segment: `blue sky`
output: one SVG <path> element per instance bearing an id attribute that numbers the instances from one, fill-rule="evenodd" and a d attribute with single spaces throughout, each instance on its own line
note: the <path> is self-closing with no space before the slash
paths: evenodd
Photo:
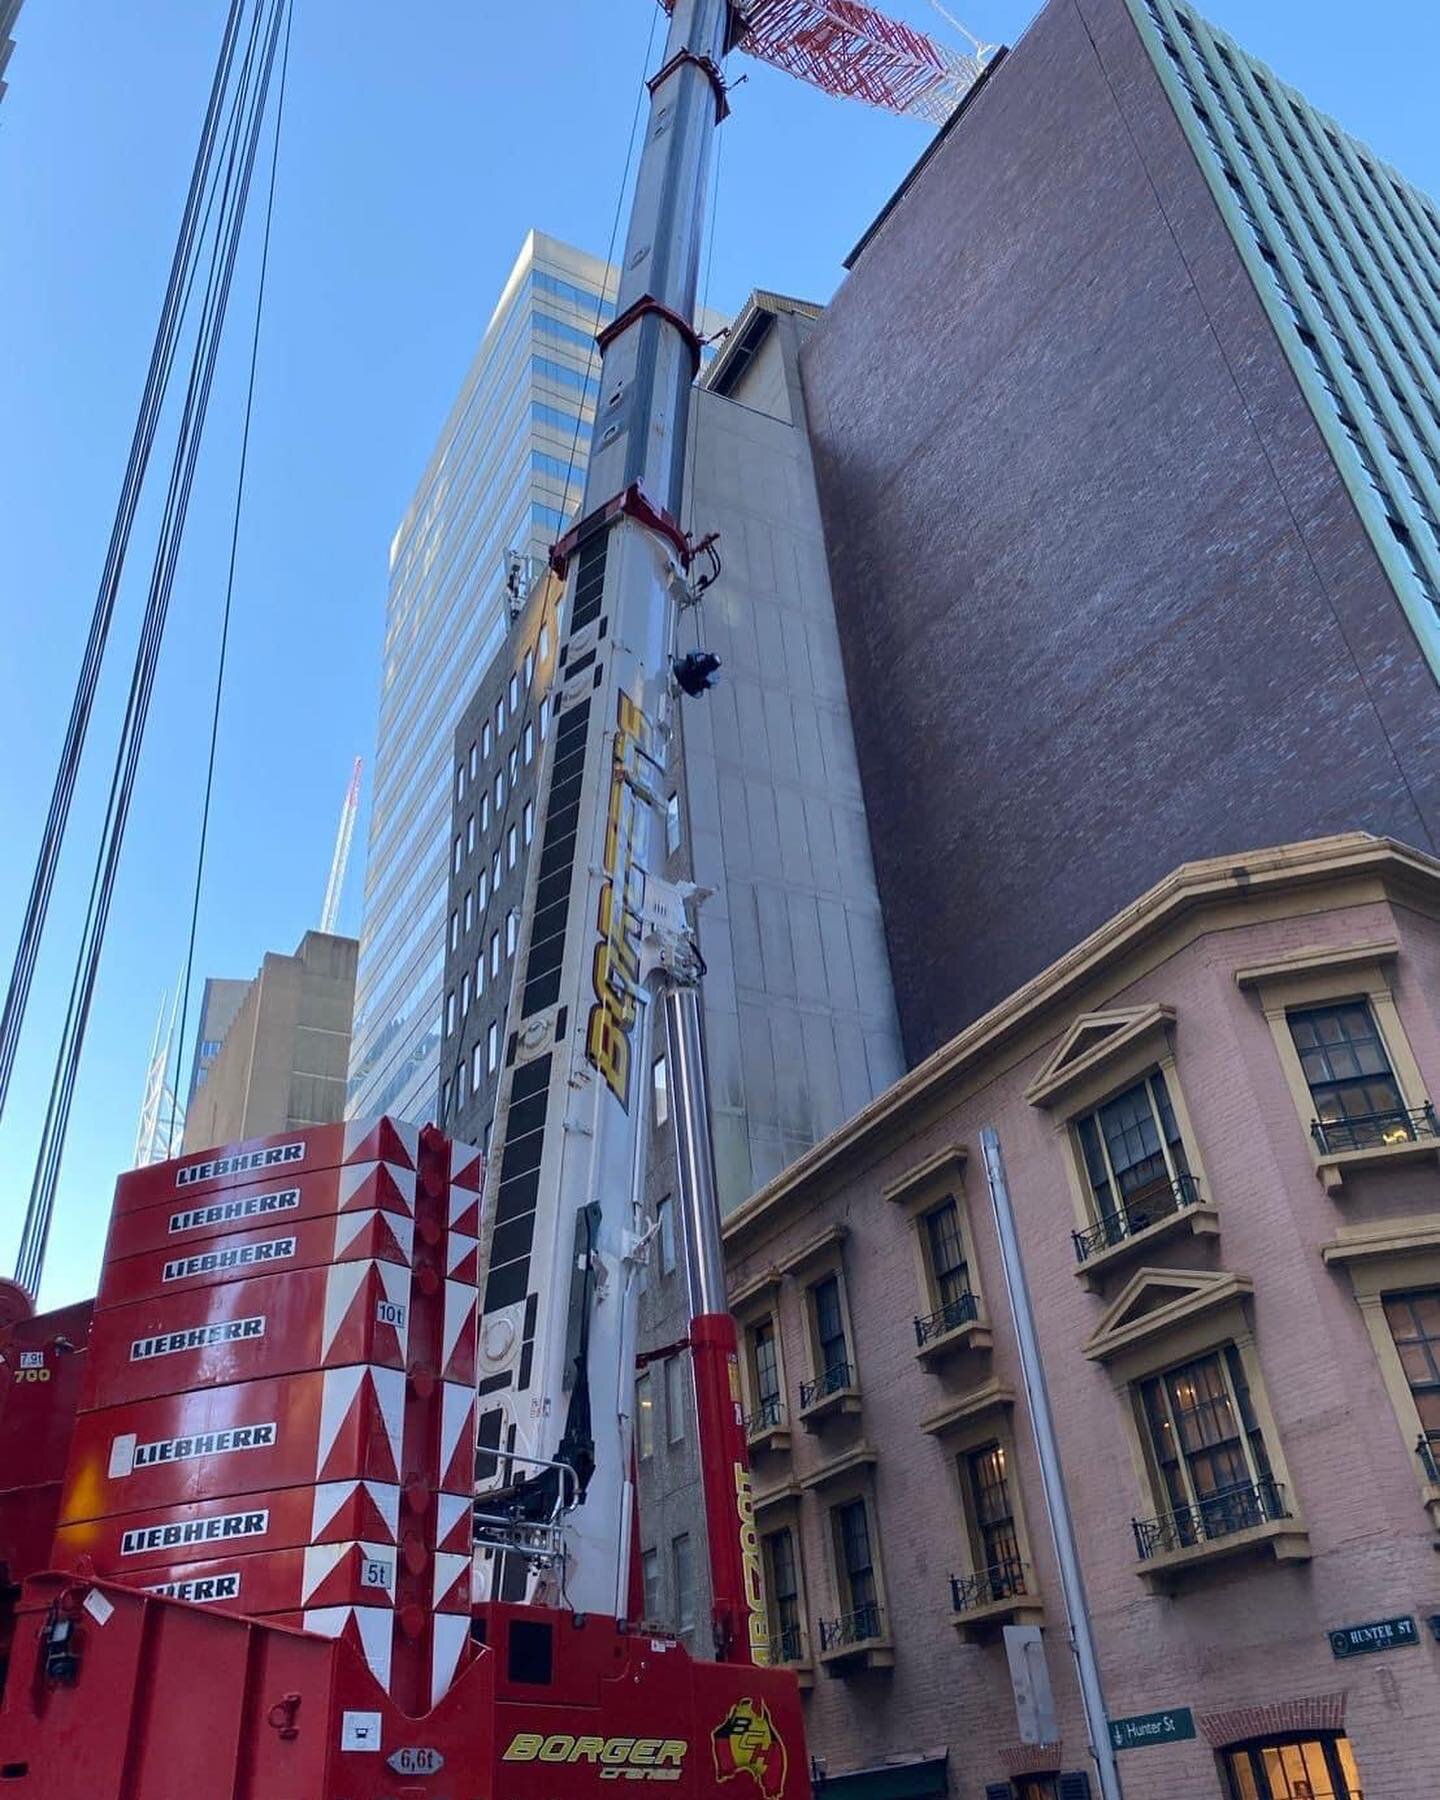
<path id="1" fill-rule="evenodd" d="M 252 973 L 265 949 L 290 950 L 318 915 L 350 760 L 372 750 L 388 544 L 526 229 L 533 224 L 598 252 L 607 244 L 651 17 L 650 0 L 465 1 L 298 0 L 291 76 L 196 976 Z M 23 12 L 0 121 L 0 842 L 0 974 L 8 971 L 138 398 L 224 9 L 219 0 L 32 0 Z M 56 1304 L 92 1291 L 114 1177 L 129 1161 L 156 1007 L 184 959 L 247 330 L 233 332 L 212 412 L 76 1105 L 44 1296 Z M 929 128 L 834 101 L 752 64 L 723 138 L 709 303 L 733 311 L 754 284 L 824 301 L 841 279 L 840 261 L 928 140 Z M 1209 14 L 1429 191 L 1440 188 L 1432 77 L 1440 61 L 1440 11 L 1426 0 L 1376 0 L 1364 33 L 1337 0 L 1214 0 Z M 0 1148 L 0 1267 L 8 1271 L 32 1168 L 140 598 L 140 561 L 128 583 Z M 1014 42 L 1034 9 L 1026 0 L 951 0 L 982 38 Z M 358 931 L 364 816 L 341 918 Z M 892 12 L 944 33 L 926 0 L 893 0 Z M 231 316 L 243 323 L 253 288 L 253 243 Z"/>

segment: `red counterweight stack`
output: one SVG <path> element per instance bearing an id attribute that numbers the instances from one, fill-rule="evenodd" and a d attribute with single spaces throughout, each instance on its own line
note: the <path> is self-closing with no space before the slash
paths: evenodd
<path id="1" fill-rule="evenodd" d="M 374 1674 L 406 1708 L 424 1712 L 451 1682 L 465 1650 L 474 1415 L 475 1257 L 481 1158 L 438 1133 L 384 1119 L 296 1131 L 134 1171 L 117 1184 L 81 1402 L 61 1504 L 54 1561 L 171 1597 L 357 1639 Z"/>

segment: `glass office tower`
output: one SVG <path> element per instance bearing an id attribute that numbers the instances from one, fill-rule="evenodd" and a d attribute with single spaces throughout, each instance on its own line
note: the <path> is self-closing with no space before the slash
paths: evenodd
<path id="1" fill-rule="evenodd" d="M 588 455 L 599 356 L 591 356 L 597 326 L 613 316 L 614 276 L 602 261 L 540 233 L 529 233 L 409 509 L 393 537 L 347 1109 L 351 1116 L 386 1112 L 421 1121 L 436 1114 L 451 792 L 451 743 L 458 719 L 507 633 L 506 557 L 514 550 L 540 559 L 579 504 Z"/>
<path id="2" fill-rule="evenodd" d="M 1133 9 L 1161 48 L 1154 60 L 1313 410 L 1430 664 L 1440 674 L 1440 212 L 1429 198 L 1198 14 L 1169 0 L 1132 0 Z"/>

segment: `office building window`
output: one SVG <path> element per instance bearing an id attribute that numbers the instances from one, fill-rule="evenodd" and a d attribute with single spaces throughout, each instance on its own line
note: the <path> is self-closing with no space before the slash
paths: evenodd
<path id="1" fill-rule="evenodd" d="M 830 1274 L 810 1289 L 811 1311 L 817 1356 L 817 1369 L 826 1393 L 852 1381 L 842 1302 L 838 1277 Z"/>
<path id="2" fill-rule="evenodd" d="M 517 675 L 511 674 L 508 685 L 508 694 L 509 704 L 512 715 L 518 711 L 519 701 L 519 680 Z"/>
<path id="3" fill-rule="evenodd" d="M 463 904 L 463 929 L 467 934 L 472 927 L 474 918 L 474 890 L 467 889 Z"/>
<path id="4" fill-rule="evenodd" d="M 652 1065 L 653 1124 L 657 1128 L 667 1124 L 670 1114 L 668 1084 L 668 1071 L 665 1057 L 661 1056 L 655 1059 Z"/>
<path id="5" fill-rule="evenodd" d="M 498 850 L 493 854 L 490 873 L 492 889 L 498 891 L 502 876 L 502 866 L 500 850 Z"/>
<path id="6" fill-rule="evenodd" d="M 681 823 L 680 800 L 677 791 L 667 797 L 665 808 L 665 838 L 667 853 L 673 854 L 681 845 Z"/>
<path id="7" fill-rule="evenodd" d="M 518 773 L 520 757 L 519 746 L 514 746 L 510 752 L 508 762 L 509 778 L 512 788 Z"/>
<path id="8" fill-rule="evenodd" d="M 1440 1287 L 1384 1296 L 1385 1315 L 1413 1397 L 1427 1443 L 1440 1449 Z"/>
<path id="9" fill-rule="evenodd" d="M 487 832 L 490 824 L 490 797 L 488 790 L 481 794 L 479 819 L 481 832 Z"/>
<path id="10" fill-rule="evenodd" d="M 527 722 L 524 728 L 522 739 L 523 761 L 528 766 L 533 760 L 535 744 L 535 733 L 533 723 Z"/>
<path id="11" fill-rule="evenodd" d="M 1097 1221 L 1129 1219 L 1132 1210 L 1171 1194 L 1179 1180 L 1188 1175 L 1188 1163 L 1163 1073 L 1156 1071 L 1075 1123 L 1091 1193 L 1092 1208 Z"/>
<path id="12" fill-rule="evenodd" d="M 776 1664 L 791 1663 L 802 1659 L 803 1641 L 799 1573 L 794 1533 L 787 1527 L 767 1535 L 762 1542 L 768 1606 L 771 1661 Z"/>
<path id="13" fill-rule="evenodd" d="M 466 854 L 468 855 L 474 850 L 476 839 L 476 817 L 472 812 L 467 819 L 466 832 Z"/>
<path id="14" fill-rule="evenodd" d="M 475 975 L 474 990 L 477 1001 L 485 992 L 485 955 L 483 947 L 478 954 L 475 966 Z"/>
<path id="15" fill-rule="evenodd" d="M 535 653 L 533 649 L 525 653 L 523 669 L 524 683 L 527 689 L 532 685 L 535 663 Z"/>
<path id="16" fill-rule="evenodd" d="M 1369 1004 L 1364 999 L 1288 1012 L 1287 1020 L 1321 1126 L 1343 1125 L 1357 1148 L 1411 1138 L 1413 1130 L 1385 1047 Z"/>
<path id="17" fill-rule="evenodd" d="M 494 716 L 497 745 L 505 730 L 506 715 L 505 698 L 503 694 L 497 702 Z"/>
<path id="18" fill-rule="evenodd" d="M 666 1196 L 659 1201 L 656 1208 L 657 1233 L 661 1274 L 667 1276 L 674 1273 L 677 1265 L 677 1245 L 674 1207 L 672 1197 Z"/>
<path id="19" fill-rule="evenodd" d="M 954 1198 L 949 1198 L 925 1216 L 924 1246 L 936 1304 L 939 1309 L 954 1309 L 970 1292 L 969 1272 L 960 1226 L 958 1205 Z"/>
<path id="20" fill-rule="evenodd" d="M 1187 1544 L 1225 1535 L 1280 1515 L 1267 1449 L 1252 1403 L 1247 1377 L 1237 1348 L 1233 1344 L 1139 1383 L 1143 1416 L 1166 1502 L 1175 1519 L 1178 1542 Z"/>
<path id="21" fill-rule="evenodd" d="M 487 1070 L 492 1073 L 497 1069 L 499 1060 L 499 1022 L 493 1022 L 488 1026 L 487 1039 Z"/>
<path id="22" fill-rule="evenodd" d="M 457 767 L 456 775 L 455 794 L 456 804 L 462 802 L 465 794 L 466 772 L 463 763 Z"/>
<path id="23" fill-rule="evenodd" d="M 507 866 L 511 869 L 515 869 L 518 859 L 518 828 L 512 824 L 509 828 L 507 835 Z"/>
<path id="24" fill-rule="evenodd" d="M 461 866 L 463 851 L 463 840 L 461 835 L 457 834 L 454 840 L 452 852 L 452 873 L 458 873 Z"/>
<path id="25" fill-rule="evenodd" d="M 548 734 L 549 708 L 543 698 L 538 706 L 538 715 L 539 735 L 541 742 L 545 741 Z"/>
<path id="26" fill-rule="evenodd" d="M 666 1359 L 663 1365 L 664 1371 L 667 1441 L 673 1445 L 683 1443 L 686 1435 L 686 1404 L 685 1397 L 686 1377 L 684 1355 L 675 1355 Z"/>
<path id="27" fill-rule="evenodd" d="M 477 882 L 477 905 L 479 912 L 483 914 L 484 910 L 488 903 L 489 893 L 489 878 L 487 870 L 482 869 Z"/>
<path id="28" fill-rule="evenodd" d="M 483 1068 L 482 1053 L 482 1046 L 478 1041 L 473 1048 L 471 1056 L 471 1086 L 472 1092 L 478 1092 L 481 1085 Z"/>
<path id="29" fill-rule="evenodd" d="M 855 1637 L 879 1636 L 878 1586 L 874 1563 L 867 1504 L 862 1496 L 833 1508 L 831 1516 L 836 1552 L 836 1563 L 843 1610 L 853 1618 Z"/>
<path id="30" fill-rule="evenodd" d="M 446 996 L 445 1011 L 445 1035 L 450 1035 L 455 1030 L 456 1016 L 456 994 L 452 991 Z"/>
<path id="31" fill-rule="evenodd" d="M 636 1378 L 636 1454 L 642 1459 L 652 1456 L 654 1451 L 654 1406 L 652 1377 L 648 1368 Z"/>
<path id="32" fill-rule="evenodd" d="M 781 1422 L 782 1402 L 782 1386 L 775 1321 L 772 1315 L 753 1326 L 749 1334 L 754 1398 L 754 1410 L 750 1423 L 751 1432 L 778 1427 Z"/>
<path id="33" fill-rule="evenodd" d="M 488 759 L 492 746 L 492 728 L 488 720 L 483 725 L 481 737 L 481 751 L 482 759 Z"/>
<path id="34" fill-rule="evenodd" d="M 1367 1800 L 1351 1745 L 1343 1733 L 1318 1733 L 1313 1736 L 1288 1735 L 1255 1742 L 1221 1752 L 1229 1800 Z"/>
<path id="35" fill-rule="evenodd" d="M 542 623 L 538 638 L 538 650 L 539 658 L 542 662 L 549 656 L 550 641 L 548 623 Z"/>
<path id="36" fill-rule="evenodd" d="M 492 978 L 498 976 L 500 965 L 500 940 L 498 931 L 491 933 L 490 946 L 490 973 Z"/>
<path id="37" fill-rule="evenodd" d="M 659 1550 L 651 1548 L 642 1552 L 641 1560 L 643 1595 L 642 1603 L 645 1622 L 653 1624 L 659 1623 L 661 1606 L 659 1559 Z"/>
<path id="38" fill-rule="evenodd" d="M 468 970 L 462 977 L 459 1012 L 462 1017 L 468 1014 L 471 1000 L 471 978 Z"/>
<path id="39" fill-rule="evenodd" d="M 507 915 L 505 930 L 505 944 L 507 957 L 514 954 L 517 946 L 518 938 L 518 912 L 512 908 Z"/>
<path id="40" fill-rule="evenodd" d="M 534 828 L 534 802 L 526 801 L 522 816 L 523 840 L 528 847 L 533 840 Z"/>
<path id="41" fill-rule="evenodd" d="M 468 775 L 472 783 L 477 773 L 478 765 L 478 743 L 472 742 L 468 754 Z"/>
<path id="42" fill-rule="evenodd" d="M 441 1100 L 441 1109 L 442 1120 L 449 1115 L 452 1089 L 451 1083 L 448 1079 L 443 1086 Z"/>
<path id="43" fill-rule="evenodd" d="M 496 774 L 493 787 L 493 795 L 497 818 L 504 804 L 504 799 L 506 788 L 504 770 L 499 770 Z"/>
<path id="44" fill-rule="evenodd" d="M 1023 1591 L 1022 1559 L 1010 1495 L 1006 1449 L 998 1440 L 965 1454 L 964 1475 L 969 1498 L 977 1572 L 988 1579 L 987 1597 L 995 1601 Z"/>
<path id="45" fill-rule="evenodd" d="M 455 1103 L 457 1107 L 463 1105 L 465 1098 L 465 1084 L 466 1066 L 463 1060 L 456 1066 L 454 1079 L 455 1095 Z"/>
<path id="46" fill-rule="evenodd" d="M 692 1544 L 689 1534 L 681 1534 L 674 1539 L 672 1544 L 676 1627 L 681 1633 L 692 1629 L 695 1623 L 695 1604 Z"/>
<path id="47" fill-rule="evenodd" d="M 459 911 L 452 911 L 450 918 L 449 947 L 452 952 L 458 947 L 459 935 Z"/>

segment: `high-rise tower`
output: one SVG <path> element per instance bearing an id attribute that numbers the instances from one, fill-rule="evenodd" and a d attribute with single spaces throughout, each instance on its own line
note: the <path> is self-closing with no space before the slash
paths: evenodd
<path id="1" fill-rule="evenodd" d="M 593 414 L 596 328 L 612 316 L 613 278 L 602 261 L 537 232 L 528 235 L 392 547 L 348 1102 L 351 1115 L 386 1112 L 418 1120 L 435 1115 L 437 1098 L 452 786 L 451 743 L 460 715 L 507 635 L 512 601 L 506 582 L 507 553 L 542 558 L 581 496 Z"/>
<path id="2" fill-rule="evenodd" d="M 1183 861 L 1360 828 L 1435 851 L 1440 835 L 1440 211 L 1391 167 L 1175 0 L 1051 0 L 1013 49 L 990 69 L 850 259 L 851 274 L 804 345 L 802 363 L 834 591 L 905 1048 L 916 1062 Z"/>

